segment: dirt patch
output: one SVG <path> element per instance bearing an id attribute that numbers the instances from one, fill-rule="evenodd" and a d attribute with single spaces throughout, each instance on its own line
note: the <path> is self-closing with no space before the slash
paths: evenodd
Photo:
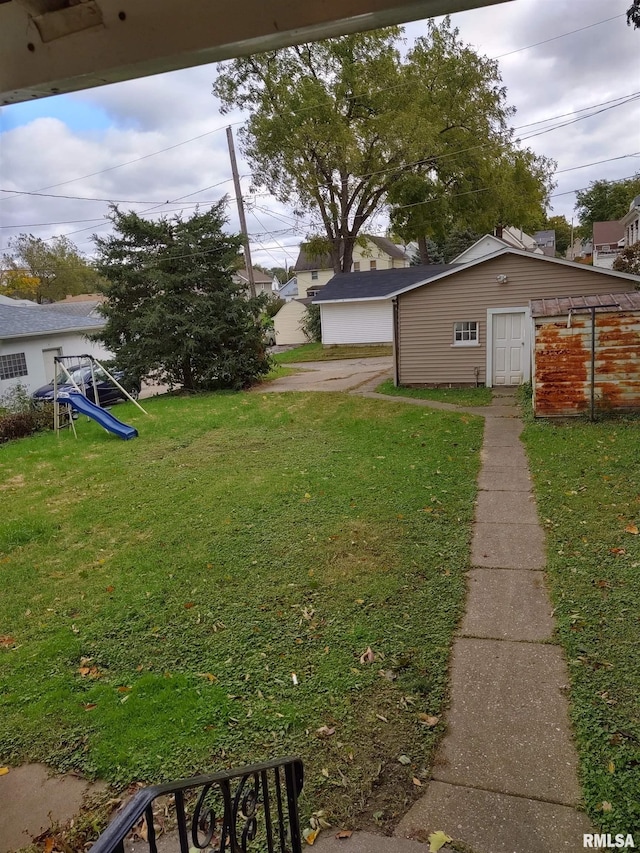
<path id="1" fill-rule="evenodd" d="M 25 483 L 24 475 L 20 474 L 6 480 L 3 484 L 0 484 L 0 491 L 4 491 L 11 490 L 18 488 L 24 487 Z"/>

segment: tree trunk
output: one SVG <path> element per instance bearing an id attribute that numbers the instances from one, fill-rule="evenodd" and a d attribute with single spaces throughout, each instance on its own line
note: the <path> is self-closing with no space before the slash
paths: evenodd
<path id="1" fill-rule="evenodd" d="M 191 362 L 189 358 L 185 357 L 182 362 L 182 366 L 183 388 L 188 391 L 192 391 L 196 389 L 194 389 L 193 375 Z"/>
<path id="2" fill-rule="evenodd" d="M 343 272 L 351 272 L 353 257 L 353 253 L 355 242 L 355 238 L 352 237 L 345 240 L 343 246 L 343 250 L 342 261 L 340 270 Z"/>
<path id="3" fill-rule="evenodd" d="M 419 255 L 421 264 L 426 265 L 431 264 L 426 236 L 418 237 L 418 243 Z"/>

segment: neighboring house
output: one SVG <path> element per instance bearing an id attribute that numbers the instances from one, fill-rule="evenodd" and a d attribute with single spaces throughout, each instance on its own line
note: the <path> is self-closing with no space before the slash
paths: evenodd
<path id="1" fill-rule="evenodd" d="M 634 198 L 631 203 L 627 214 L 622 218 L 621 223 L 624 229 L 625 247 L 631 246 L 640 241 L 640 195 Z"/>
<path id="2" fill-rule="evenodd" d="M 254 268 L 253 272 L 256 295 L 266 294 L 268 296 L 272 296 L 274 287 L 274 279 L 273 277 Z M 233 275 L 233 280 L 236 284 L 240 284 L 245 290 L 248 296 L 250 292 L 249 287 L 249 274 L 246 268 L 235 271 Z"/>
<path id="3" fill-rule="evenodd" d="M 555 257 L 556 253 L 556 238 L 555 229 L 536 231 L 533 235 L 533 240 L 535 241 L 537 248 L 541 250 L 547 257 Z"/>
<path id="4" fill-rule="evenodd" d="M 297 277 L 294 276 L 282 286 L 280 288 L 277 292 L 276 296 L 286 302 L 290 301 L 298 296 L 298 290 Z"/>
<path id="5" fill-rule="evenodd" d="M 400 290 L 417 282 L 424 282 L 454 266 L 434 264 L 400 269 L 376 270 L 363 273 L 337 273 L 314 299 L 314 304 L 319 304 L 321 313 L 322 341 L 323 345 L 392 343 L 393 337 L 393 305 L 390 297 Z"/>
<path id="6" fill-rule="evenodd" d="M 396 384 L 412 386 L 515 386 L 531 378 L 532 337 L 530 300 L 579 295 L 585 296 L 631 291 L 640 285 L 639 277 L 513 249 L 504 249 L 495 254 L 463 266 L 457 265 L 435 278 L 414 284 L 394 294 L 396 313 L 394 327 Z"/>
<path id="7" fill-rule="evenodd" d="M 590 258 L 592 254 L 592 245 L 591 241 L 585 240 L 579 237 L 575 237 L 573 244 L 568 247 L 565 254 L 565 259 L 580 262 L 585 262 L 587 258 Z"/>
<path id="8" fill-rule="evenodd" d="M 16 299 L 0 294 L 0 305 L 7 305 L 15 307 L 20 307 L 18 306 L 26 307 L 36 305 L 37 303 L 31 300 L 23 299 Z"/>
<path id="9" fill-rule="evenodd" d="M 22 384 L 31 392 L 52 380 L 54 373 L 54 356 L 90 354 L 99 359 L 107 359 L 113 356 L 100 344 L 89 341 L 86 336 L 101 329 L 105 323 L 104 318 L 90 315 L 97 303 L 76 303 L 63 312 L 61 302 L 54 305 L 10 306 L 3 302 L 0 305 L 0 395 L 16 384 Z M 84 312 L 79 311 L 81 304 Z M 91 306 L 88 314 L 87 306 Z"/>
<path id="10" fill-rule="evenodd" d="M 485 235 L 453 259 L 452 264 L 465 264 L 487 256 L 505 248 L 513 248 L 537 254 L 544 254 L 543 250 L 537 246 L 535 240 L 520 229 L 508 228 L 496 229 L 497 234 Z"/>
<path id="11" fill-rule="evenodd" d="M 366 245 L 355 244 L 353 252 L 352 271 L 357 272 L 402 268 L 410 266 L 410 258 L 406 252 L 387 238 L 369 235 L 362 235 Z M 324 285 L 335 275 L 330 255 L 313 256 L 308 253 L 303 243 L 294 268 L 297 277 L 298 294 L 300 298 L 307 296 L 310 289 Z"/>
<path id="12" fill-rule="evenodd" d="M 624 247 L 625 229 L 621 221 L 593 222 L 593 239 L 592 262 L 593 266 L 612 270 L 613 263 Z"/>
<path id="13" fill-rule="evenodd" d="M 588 413 L 602 411 L 627 411 L 640 409 L 640 292 L 632 291 L 577 297 L 557 297 L 531 301 L 531 314 L 534 326 L 533 408 L 535 417 L 563 417 Z M 595 342 L 595 358 L 592 363 L 592 342 Z"/>

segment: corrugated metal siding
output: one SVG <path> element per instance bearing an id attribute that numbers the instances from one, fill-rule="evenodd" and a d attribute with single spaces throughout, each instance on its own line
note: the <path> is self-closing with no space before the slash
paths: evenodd
<path id="1" fill-rule="evenodd" d="M 565 316 L 556 318 L 540 317 L 535 322 L 534 414 L 539 417 L 565 417 L 589 412 L 591 396 L 591 318 L 589 313 L 572 314 L 570 329 Z M 640 409 L 640 312 L 596 312 L 595 357 L 595 411 L 607 411 Z"/>
<path id="2" fill-rule="evenodd" d="M 369 302 L 328 304 L 321 304 L 322 343 L 326 345 L 343 344 L 355 344 L 386 343 L 391 342 L 393 337 L 392 318 L 392 304 L 390 300 Z"/>
<path id="3" fill-rule="evenodd" d="M 398 297 L 398 382 L 405 385 L 436 384 L 475 384 L 477 368 L 479 382 L 486 383 L 487 309 L 527 306 L 530 300 L 536 298 L 628 291 L 634 289 L 634 282 L 591 272 L 577 264 L 575 268 L 530 257 L 507 255 L 456 273 Z M 480 347 L 453 347 L 453 324 L 457 321 L 478 321 L 480 333 Z M 500 274 L 508 275 L 507 284 L 499 284 L 495 278 Z"/>
<path id="4" fill-rule="evenodd" d="M 302 331 L 300 325 L 305 313 L 305 306 L 299 302 L 294 300 L 285 304 L 274 317 L 274 328 L 276 339 L 276 343 L 279 345 L 308 343 L 308 340 Z"/>

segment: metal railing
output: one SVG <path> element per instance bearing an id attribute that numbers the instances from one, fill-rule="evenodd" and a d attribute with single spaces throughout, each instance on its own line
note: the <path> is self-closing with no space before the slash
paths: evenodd
<path id="1" fill-rule="evenodd" d="M 248 853 L 253 850 L 271 853 L 301 853 L 301 837 L 298 810 L 298 799 L 303 786 L 303 766 L 300 758 L 287 758 L 145 788 L 139 791 L 110 824 L 91 848 L 90 853 L 125 853 L 125 841 L 135 828 L 146 844 L 136 844 L 136 849 L 157 853 L 158 836 L 153 805 L 156 798 L 174 795 L 177 831 L 174 835 L 176 853 L 187 853 L 191 850 L 212 850 L 221 853 Z"/>

